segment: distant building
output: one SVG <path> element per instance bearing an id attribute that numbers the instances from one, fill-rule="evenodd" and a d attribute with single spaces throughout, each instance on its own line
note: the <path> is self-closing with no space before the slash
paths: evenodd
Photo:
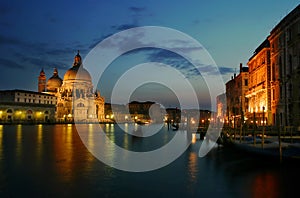
<path id="1" fill-rule="evenodd" d="M 217 103 L 217 108 L 216 106 L 217 111 L 216 114 L 216 118 L 218 122 L 222 122 L 224 123 L 226 119 L 226 112 L 227 108 L 226 97 L 226 93 L 224 93 L 219 95 L 218 95 L 216 99 Z"/>
<path id="2" fill-rule="evenodd" d="M 162 112 L 159 104 L 156 103 L 151 101 L 141 102 L 135 101 L 133 101 L 126 105 L 129 110 L 129 114 L 130 113 L 134 121 L 141 120 L 148 121 L 150 120 L 153 122 L 162 122 L 164 115 L 162 115 Z M 151 115 L 153 118 L 151 119 Z"/>
<path id="3" fill-rule="evenodd" d="M 237 77 L 235 73 L 231 80 L 226 83 L 226 90 L 227 114 L 226 123 L 233 127 L 239 125 L 241 122 L 244 116 L 243 116 L 246 111 L 247 111 L 248 107 L 248 100 L 245 96 L 248 89 L 248 67 L 243 67 L 241 63 L 240 66 L 240 72 Z"/>
<path id="4" fill-rule="evenodd" d="M 300 5 L 299 5 L 293 10 L 276 25 L 271 32 L 268 38 L 270 43 L 271 79 L 271 109 L 273 124 L 277 124 L 281 126 L 292 126 L 296 128 L 300 128 Z"/>
<path id="5" fill-rule="evenodd" d="M 246 94 L 248 101 L 249 106 L 247 111 L 246 116 L 252 124 L 254 120 L 258 125 L 262 125 L 264 121 L 266 125 L 272 125 L 271 106 L 271 83 L 270 85 L 271 80 L 270 59 L 270 44 L 267 38 L 255 51 L 253 56 L 249 59 L 248 63 L 249 71 L 249 81 L 248 90 Z"/>
<path id="6" fill-rule="evenodd" d="M 166 118 L 168 120 L 164 120 L 170 123 L 181 123 L 181 110 L 177 108 L 168 108 L 167 107 L 166 112 L 167 113 Z"/>
<path id="7" fill-rule="evenodd" d="M 107 121 L 128 122 L 162 122 L 164 118 L 165 115 L 162 110 L 159 104 L 149 101 L 143 102 L 133 101 L 125 105 L 105 103 L 105 117 Z"/>
<path id="8" fill-rule="evenodd" d="M 44 71 L 42 70 L 38 79 L 38 88 L 39 92 L 50 94 L 57 97 L 56 114 L 56 121 L 67 121 L 71 122 L 74 121 L 87 122 L 91 122 L 104 121 L 104 98 L 101 96 L 99 91 L 93 92 L 93 86 L 91 77 L 88 71 L 83 67 L 82 63 L 82 59 L 79 53 L 74 57 L 74 62 L 72 67 L 67 71 L 62 80 L 59 76 L 56 68 L 54 69 L 53 76 L 46 81 L 46 77 Z"/>
<path id="9" fill-rule="evenodd" d="M 48 94 L 30 91 L 22 90 L 4 90 L 0 92 L 0 123 L 46 123 L 55 121 L 55 110 L 57 101 L 55 96 Z"/>

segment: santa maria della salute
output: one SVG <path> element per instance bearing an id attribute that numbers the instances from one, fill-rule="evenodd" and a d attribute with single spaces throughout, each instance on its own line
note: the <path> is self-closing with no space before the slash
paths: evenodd
<path id="1" fill-rule="evenodd" d="M 52 76 L 48 80 L 43 69 L 41 71 L 38 77 L 38 92 L 18 89 L 12 90 L 0 90 L 0 123 L 31 123 L 76 122 L 101 122 L 105 121 L 104 112 L 104 98 L 101 96 L 99 91 L 94 91 L 91 77 L 88 71 L 84 67 L 82 63 L 82 59 L 78 51 L 77 55 L 74 58 L 74 62 L 71 68 L 67 70 L 62 79 L 60 78 L 58 70 L 55 68 Z"/>
<path id="2" fill-rule="evenodd" d="M 74 121 L 85 122 L 104 121 L 104 98 L 100 96 L 100 91 L 93 92 L 93 86 L 91 77 L 88 71 L 84 68 L 82 63 L 82 59 L 78 50 L 78 54 L 74 57 L 74 61 L 73 65 L 64 75 L 63 80 L 59 76 L 58 71 L 55 67 L 52 77 L 47 80 L 45 73 L 42 69 L 38 78 L 38 92 L 56 96 L 57 99 L 56 104 L 56 108 L 55 117 L 57 121 Z"/>

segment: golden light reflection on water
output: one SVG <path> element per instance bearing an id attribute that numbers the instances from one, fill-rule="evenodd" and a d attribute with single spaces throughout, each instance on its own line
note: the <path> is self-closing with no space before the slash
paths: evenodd
<path id="1" fill-rule="evenodd" d="M 0 160 L 2 158 L 3 154 L 3 125 L 0 125 L 0 158 L 1 156 Z"/>
<path id="2" fill-rule="evenodd" d="M 125 123 L 124 126 L 124 135 L 123 146 L 127 151 L 129 147 L 128 136 L 128 132 L 129 128 L 128 127 L 128 123 Z"/>
<path id="3" fill-rule="evenodd" d="M 44 145 L 43 144 L 42 138 L 43 140 L 43 125 L 41 124 L 40 123 L 37 127 L 37 144 L 36 148 L 37 156 L 37 161 L 39 164 L 42 160 L 43 148 Z"/>
<path id="4" fill-rule="evenodd" d="M 192 135 L 192 142 L 190 143 L 195 144 L 197 141 L 197 136 L 194 132 Z"/>
<path id="5" fill-rule="evenodd" d="M 264 174 L 260 174 L 256 176 L 252 185 L 253 192 L 253 196 L 251 196 L 255 198 L 266 197 L 280 197 L 278 189 L 280 189 L 279 180 L 279 178 L 275 175 L 271 173 L 266 173 Z"/>
<path id="6" fill-rule="evenodd" d="M 95 138 L 94 133 L 93 124 L 89 124 L 88 127 L 88 132 L 87 130 L 88 135 L 87 142 L 88 145 L 87 146 L 92 149 L 96 148 L 95 147 Z"/>
<path id="7" fill-rule="evenodd" d="M 86 146 L 91 149 L 95 149 L 97 145 L 96 145 L 97 143 L 95 139 L 96 135 L 95 126 L 94 124 L 88 124 L 87 135 L 87 144 Z M 96 159 L 95 158 L 93 155 L 87 155 L 86 159 L 85 160 L 85 164 L 83 168 L 86 171 L 88 171 L 92 169 L 93 168 L 93 164 Z"/>
<path id="8" fill-rule="evenodd" d="M 59 175 L 63 178 L 60 179 L 67 181 L 71 181 L 73 176 L 74 166 L 73 168 L 74 161 L 72 139 L 72 132 L 73 128 L 72 125 L 67 124 L 69 125 L 55 125 L 53 133 L 54 141 L 55 164 L 56 168 L 54 168 L 58 171 Z"/>
<path id="9" fill-rule="evenodd" d="M 191 182 L 195 182 L 197 181 L 198 167 L 198 156 L 196 152 L 191 152 L 189 156 L 188 170 L 189 172 L 190 180 Z"/>
<path id="10" fill-rule="evenodd" d="M 21 159 L 22 151 L 22 126 L 20 123 L 18 126 L 17 124 L 16 140 L 16 156 L 17 160 L 21 160 L 20 157 Z"/>

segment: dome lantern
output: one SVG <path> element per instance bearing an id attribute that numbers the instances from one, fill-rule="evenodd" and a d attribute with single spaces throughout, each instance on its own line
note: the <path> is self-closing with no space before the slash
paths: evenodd
<path id="1" fill-rule="evenodd" d="M 91 77 L 88 71 L 84 68 L 83 67 L 82 63 L 82 59 L 79 53 L 79 49 L 78 52 L 76 56 L 75 55 L 74 60 L 73 67 L 69 69 L 68 69 L 64 76 L 63 81 L 74 80 L 81 80 L 91 82 Z"/>

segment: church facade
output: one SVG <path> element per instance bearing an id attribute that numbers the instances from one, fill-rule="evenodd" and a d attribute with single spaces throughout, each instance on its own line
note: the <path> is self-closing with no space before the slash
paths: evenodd
<path id="1" fill-rule="evenodd" d="M 104 98 L 101 96 L 99 91 L 93 92 L 93 86 L 91 77 L 88 71 L 83 67 L 82 63 L 82 59 L 79 53 L 74 57 L 74 62 L 72 67 L 68 69 L 62 80 L 58 74 L 58 70 L 55 68 L 52 76 L 47 81 L 45 73 L 42 69 L 38 78 L 38 91 L 56 96 L 57 98 L 55 117 L 56 117 L 56 121 L 66 122 L 96 122 L 105 120 L 104 111 Z"/>

